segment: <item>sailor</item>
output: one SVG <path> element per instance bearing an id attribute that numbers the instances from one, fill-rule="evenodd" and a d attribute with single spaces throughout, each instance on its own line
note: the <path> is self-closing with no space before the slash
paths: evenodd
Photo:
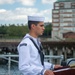
<path id="1" fill-rule="evenodd" d="M 55 68 L 62 67 L 59 65 L 53 65 L 53 64 L 48 62 L 44 62 L 44 55 L 42 51 L 41 43 L 38 38 L 41 34 L 42 35 L 45 29 L 44 26 L 44 17 L 34 16 L 28 16 L 28 23 L 29 33 L 26 34 L 20 43 L 17 48 L 19 53 L 19 68 L 20 72 L 24 75 L 54 75 L 53 71 L 51 71 Z"/>

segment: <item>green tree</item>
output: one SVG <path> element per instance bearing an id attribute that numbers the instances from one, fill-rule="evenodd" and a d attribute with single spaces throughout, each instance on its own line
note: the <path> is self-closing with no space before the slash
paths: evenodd
<path id="1" fill-rule="evenodd" d="M 1 26 L 0 27 L 0 34 L 4 34 L 3 35 L 7 33 L 7 26 L 3 26 L 5 25 Z"/>
<path id="2" fill-rule="evenodd" d="M 23 25 L 15 25 L 13 24 L 9 26 L 7 32 L 9 36 L 14 37 L 23 37 L 28 31 L 28 30 L 27 26 L 22 24 Z"/>
<path id="3" fill-rule="evenodd" d="M 51 37 L 52 25 L 50 22 L 49 24 L 45 26 L 44 36 L 48 36 L 46 37 L 50 36 Z"/>

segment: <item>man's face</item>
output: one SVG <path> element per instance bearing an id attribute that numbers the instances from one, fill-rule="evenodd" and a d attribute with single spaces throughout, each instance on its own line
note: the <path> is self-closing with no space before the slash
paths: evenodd
<path id="1" fill-rule="evenodd" d="M 35 24 L 34 30 L 36 35 L 38 35 L 38 36 L 43 34 L 45 29 L 44 26 L 44 22 L 39 22 L 36 26 Z"/>

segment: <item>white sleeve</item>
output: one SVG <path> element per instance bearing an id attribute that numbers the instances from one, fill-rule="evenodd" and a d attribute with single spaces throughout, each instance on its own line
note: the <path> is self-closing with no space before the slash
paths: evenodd
<path id="1" fill-rule="evenodd" d="M 53 64 L 48 62 L 44 62 L 44 65 L 45 69 L 53 70 L 55 65 Z"/>
<path id="2" fill-rule="evenodd" d="M 24 46 L 18 47 L 19 55 L 19 68 L 20 72 L 24 75 L 38 75 L 40 72 L 41 74 L 41 72 L 43 68 L 42 67 L 38 67 L 38 65 L 33 65 L 35 64 L 32 65 L 30 61 L 32 58 L 30 56 L 30 50 L 28 45 L 26 46 Z"/>

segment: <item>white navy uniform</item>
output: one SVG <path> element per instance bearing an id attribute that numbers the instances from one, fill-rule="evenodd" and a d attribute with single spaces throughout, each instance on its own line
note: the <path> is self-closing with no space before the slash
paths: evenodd
<path id="1" fill-rule="evenodd" d="M 55 66 L 53 64 L 46 62 L 44 62 L 44 67 L 41 63 L 40 56 L 37 49 L 34 45 L 32 41 L 28 38 L 25 37 L 30 37 L 37 43 L 35 44 L 39 44 L 37 42 L 37 38 L 34 38 L 28 34 L 26 34 L 26 35 L 23 39 L 18 46 L 19 58 L 19 68 L 20 72 L 24 75 L 44 75 L 44 73 L 47 69 L 51 69 Z"/>

